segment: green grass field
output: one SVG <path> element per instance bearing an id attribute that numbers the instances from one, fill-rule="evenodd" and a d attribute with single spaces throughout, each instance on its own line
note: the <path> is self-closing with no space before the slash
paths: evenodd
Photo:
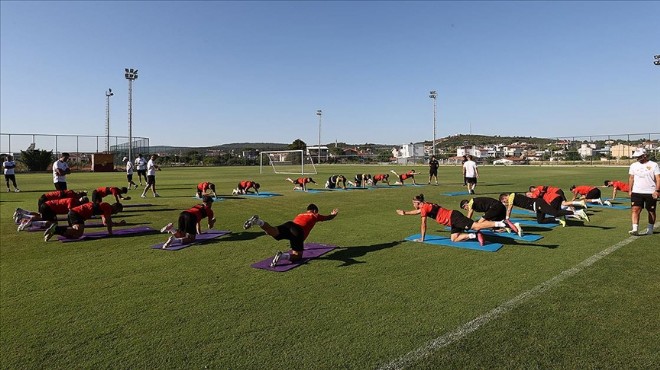
<path id="1" fill-rule="evenodd" d="M 215 168 L 166 168 L 157 175 L 159 198 L 139 199 L 139 190 L 128 192 L 133 198 L 124 204 L 151 203 L 153 207 L 128 209 L 115 219 L 158 228 L 177 219 L 179 213 L 197 202 L 192 198 L 197 182 L 212 181 L 218 186 L 218 193 L 227 195 L 240 179 L 251 179 L 262 183 L 262 190 L 283 194 L 279 197 L 234 199 L 215 202 L 216 227 L 233 233 L 204 245 L 173 252 L 154 250 L 149 247 L 167 238 L 162 234 L 72 243 L 44 242 L 41 233 L 18 232 L 10 217 L 16 207 L 35 210 L 38 196 L 52 189 L 51 174 L 18 174 L 21 193 L 1 193 L 0 303 L 2 369 L 63 368 L 367 369 L 389 366 L 419 348 L 422 354 L 401 363 L 411 368 L 656 368 L 660 362 L 660 244 L 658 235 L 629 238 L 630 211 L 590 208 L 591 222 L 551 230 L 527 229 L 545 237 L 536 243 L 505 241 L 505 247 L 493 253 L 406 242 L 402 239 L 419 231 L 419 217 L 395 215 L 396 208 L 411 209 L 411 196 L 423 192 L 428 200 L 456 210 L 462 196 L 448 197 L 441 193 L 462 190 L 460 167 L 440 167 L 440 187 L 431 186 L 312 194 L 293 192 L 284 175 L 259 174 L 256 167 L 219 167 Z M 275 241 L 256 227 L 244 232 L 241 224 L 254 213 L 274 225 L 291 219 L 313 201 L 324 215 L 339 207 L 339 215 L 334 221 L 317 224 L 308 240 L 342 247 L 284 274 L 250 268 L 251 264 L 288 248 L 287 241 Z M 627 179 L 627 168 L 596 168 L 482 167 L 477 194 L 495 197 L 503 191 L 525 191 L 529 185 L 553 184 L 567 190 L 572 183 L 600 185 L 604 179 Z M 622 241 L 628 244 L 559 283 L 490 320 L 471 333 L 436 349 L 428 349 L 428 344 Z M 68 176 L 69 189 L 90 190 L 98 186 L 125 186 L 125 174 L 74 173 Z M 315 178 L 320 188 L 330 174 L 386 173 L 391 167 L 321 166 Z M 430 222 L 429 233 L 448 235 L 442 226 Z M 416 168 L 423 173 L 417 182 L 426 183 L 426 167 Z M 647 224 L 644 211 L 640 227 Z"/>

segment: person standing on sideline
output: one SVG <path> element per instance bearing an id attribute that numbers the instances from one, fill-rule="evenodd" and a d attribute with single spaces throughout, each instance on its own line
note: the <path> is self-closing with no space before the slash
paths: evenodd
<path id="1" fill-rule="evenodd" d="M 298 215 L 291 221 L 286 222 L 281 225 L 274 227 L 258 217 L 258 215 L 254 215 L 244 223 L 244 229 L 249 229 L 252 225 L 257 225 L 265 232 L 276 240 L 280 240 L 285 239 L 290 241 L 291 250 L 286 253 L 278 251 L 271 262 L 270 267 L 274 267 L 280 259 L 287 259 L 292 262 L 300 261 L 303 258 L 304 242 L 317 222 L 333 220 L 338 213 L 338 209 L 333 209 L 329 215 L 320 215 L 318 208 L 315 204 L 309 204 L 305 212 Z"/>
<path id="2" fill-rule="evenodd" d="M 140 186 L 142 186 L 142 179 L 144 176 L 145 183 L 146 185 L 147 181 L 147 162 L 145 158 L 144 158 L 142 154 L 138 154 L 138 156 L 135 160 L 135 165 L 140 183 Z"/>
<path id="3" fill-rule="evenodd" d="M 126 170 L 126 175 L 128 183 L 128 189 L 131 189 L 134 185 L 134 189 L 138 189 L 138 185 L 132 180 L 133 176 L 134 169 L 134 164 L 130 161 L 128 157 L 123 157 L 122 162 L 126 163 L 125 164 Z"/>
<path id="4" fill-rule="evenodd" d="M 467 181 L 464 172 L 464 170 L 462 170 L 463 178 L 463 185 L 461 186 L 467 186 Z M 462 167 L 467 161 L 467 155 L 464 155 L 462 158 Z"/>
<path id="5" fill-rule="evenodd" d="M 473 156 L 467 155 L 467 161 L 463 165 L 463 173 L 464 179 L 467 185 L 469 194 L 475 194 L 475 188 L 477 184 L 478 175 L 477 164 L 473 160 Z"/>
<path id="6" fill-rule="evenodd" d="M 16 166 L 12 156 L 8 154 L 5 161 L 3 163 L 3 169 L 7 188 L 7 192 L 10 192 L 10 187 L 9 182 L 12 182 L 14 188 L 14 192 L 20 192 L 20 190 L 17 186 L 15 175 L 15 168 Z"/>
<path id="7" fill-rule="evenodd" d="M 151 188 L 154 197 L 160 197 L 156 190 L 156 172 L 161 170 L 159 166 L 155 164 L 155 160 L 157 159 L 158 155 L 156 154 L 152 154 L 150 159 L 147 164 L 147 185 L 144 189 L 141 195 L 142 199 L 146 197 L 146 192 Z"/>
<path id="8" fill-rule="evenodd" d="M 196 235 L 201 234 L 201 222 L 204 218 L 208 218 L 208 228 L 212 229 L 216 221 L 212 208 L 213 198 L 208 195 L 204 195 L 202 199 L 203 203 L 194 206 L 187 210 L 180 213 L 178 220 L 178 226 L 175 231 L 173 227 L 173 223 L 169 223 L 161 229 L 161 233 L 171 233 L 167 241 L 163 244 L 162 249 L 168 248 L 173 242 L 177 240 L 183 244 L 188 244 L 196 241 Z"/>
<path id="9" fill-rule="evenodd" d="M 438 179 L 437 174 L 438 176 L 438 171 L 439 163 L 434 155 L 430 157 L 429 164 L 429 179 L 428 184 L 431 184 L 432 179 L 435 177 L 435 185 L 438 185 Z"/>
<path id="10" fill-rule="evenodd" d="M 646 235 L 652 235 L 656 219 L 656 209 L 658 197 L 660 194 L 660 169 L 657 163 L 649 160 L 646 149 L 642 148 L 638 148 L 632 155 L 633 158 L 637 158 L 637 162 L 630 165 L 629 172 L 629 185 L 630 189 L 629 193 L 632 205 L 631 215 L 632 221 L 632 229 L 628 234 L 635 235 L 640 235 L 638 229 L 640 216 L 643 207 L 648 211 L 648 223 Z"/>
<path id="11" fill-rule="evenodd" d="M 69 153 L 61 153 L 60 158 L 53 163 L 52 168 L 53 177 L 54 185 L 56 190 L 67 190 L 66 175 L 70 173 L 70 169 L 68 165 L 68 161 L 70 157 Z"/>

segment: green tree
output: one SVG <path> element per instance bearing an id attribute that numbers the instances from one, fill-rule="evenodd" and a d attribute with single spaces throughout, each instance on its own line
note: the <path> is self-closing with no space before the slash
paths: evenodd
<path id="1" fill-rule="evenodd" d="M 293 143 L 288 146 L 288 149 L 291 150 L 305 150 L 307 146 L 307 144 L 303 141 L 299 139 L 296 139 Z"/>
<path id="2" fill-rule="evenodd" d="M 21 157 L 20 162 L 25 164 L 29 171 L 43 171 L 47 170 L 48 166 L 54 162 L 53 150 L 49 151 L 37 149 L 32 149 L 25 151 L 21 151 Z"/>

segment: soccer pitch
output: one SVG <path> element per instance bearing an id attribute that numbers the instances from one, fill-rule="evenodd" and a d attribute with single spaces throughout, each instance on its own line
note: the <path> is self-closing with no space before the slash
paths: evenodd
<path id="1" fill-rule="evenodd" d="M 440 186 L 394 187 L 387 189 L 309 193 L 294 192 L 285 175 L 259 174 L 257 167 L 212 167 L 208 168 L 166 168 L 156 174 L 159 198 L 140 199 L 138 190 L 132 190 L 126 205 L 150 203 L 149 207 L 127 208 L 114 219 L 159 229 L 197 202 L 193 197 L 197 183 L 210 180 L 227 199 L 215 202 L 216 229 L 233 231 L 229 235 L 175 252 L 150 249 L 166 239 L 163 233 L 68 243 L 44 242 L 41 232 L 17 232 L 11 216 L 16 206 L 35 211 L 39 195 L 53 189 L 50 174 L 17 174 L 20 193 L 0 193 L 2 235 L 0 249 L 0 347 L 2 369 L 33 368 L 213 368 L 217 369 L 538 368 L 655 368 L 660 361 L 660 323 L 659 236 L 629 237 L 630 211 L 589 207 L 591 223 L 572 222 L 565 228 L 544 229 L 531 227 L 524 230 L 544 236 L 537 243 L 501 240 L 505 247 L 494 253 L 407 242 L 402 239 L 419 232 L 419 216 L 398 217 L 395 209 L 412 209 L 411 198 L 422 192 L 428 200 L 454 210 L 465 196 L 447 196 L 442 193 L 463 191 L 460 167 L 440 167 Z M 316 203 L 323 215 L 338 207 L 340 213 L 333 221 L 318 223 L 307 240 L 341 247 L 285 273 L 254 269 L 250 265 L 288 248 L 288 241 L 275 241 L 256 227 L 243 231 L 242 223 L 254 213 L 274 225 L 289 221 L 310 203 Z M 604 179 L 627 180 L 627 168 L 537 167 L 486 167 L 481 167 L 476 196 L 496 197 L 501 192 L 524 191 L 531 185 L 561 186 L 568 195 L 570 185 L 601 185 Z M 100 186 L 126 186 L 125 174 L 121 173 L 73 173 L 67 177 L 70 190 L 91 190 Z M 356 173 L 387 173 L 394 167 L 400 174 L 409 167 L 321 165 L 310 189 L 321 189 L 329 175 L 342 174 L 351 180 Z M 283 195 L 268 198 L 230 197 L 231 191 L 240 180 L 257 180 L 265 191 Z M 449 235 L 440 224 L 429 222 L 428 234 Z M 418 166 L 417 183 L 427 183 L 427 167 Z M 603 197 L 610 197 L 612 189 L 604 189 Z M 640 229 L 647 224 L 644 210 Z"/>

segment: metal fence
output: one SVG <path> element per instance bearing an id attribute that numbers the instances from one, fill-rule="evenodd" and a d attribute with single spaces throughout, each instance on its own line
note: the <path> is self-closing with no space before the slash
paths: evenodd
<path id="1" fill-rule="evenodd" d="M 16 160 L 20 162 L 21 151 L 25 151 L 30 149 L 52 151 L 54 156 L 58 156 L 65 151 L 71 154 L 70 166 L 79 170 L 91 166 L 91 156 L 95 153 L 109 153 L 114 154 L 114 164 L 120 164 L 123 156 L 128 156 L 129 137 L 125 136 L 108 136 L 39 134 L 18 134 L 0 133 L 0 153 L 8 153 L 13 154 Z M 150 150 L 149 138 L 143 137 L 133 137 L 132 153 L 135 157 L 139 152 L 148 155 Z"/>

